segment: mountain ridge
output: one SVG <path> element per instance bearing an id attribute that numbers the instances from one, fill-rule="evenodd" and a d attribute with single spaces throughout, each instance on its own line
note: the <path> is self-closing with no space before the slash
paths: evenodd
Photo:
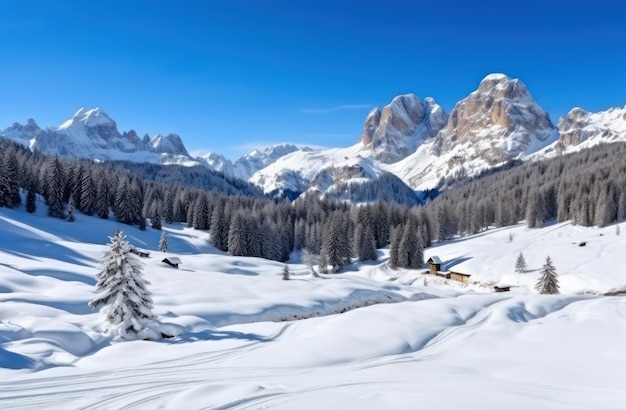
<path id="1" fill-rule="evenodd" d="M 359 163 L 367 160 L 382 172 L 392 173 L 415 191 L 440 187 L 446 179 L 468 177 L 511 160 L 534 160 L 587 148 L 602 142 L 626 141 L 626 107 L 591 113 L 575 107 L 555 125 L 522 81 L 498 72 L 484 77 L 474 91 L 457 103 L 449 115 L 431 96 L 420 100 L 414 93 L 395 96 L 384 108 L 374 107 L 365 118 L 361 135 L 354 145 L 342 148 L 314 149 L 287 144 L 280 144 L 253 151 L 233 161 L 218 153 L 211 152 L 194 158 L 185 148 L 182 138 L 176 134 L 139 137 L 133 129 L 120 133 L 114 120 L 99 108 L 81 108 L 69 119 L 56 127 L 43 129 L 31 118 L 24 125 L 16 123 L 2 131 L 0 135 L 44 153 L 69 157 L 185 165 L 189 166 L 202 165 L 222 173 L 227 177 L 241 179 L 258 186 L 267 194 L 296 196 L 312 188 L 319 189 L 317 184 L 333 165 L 348 161 Z M 360 177 L 343 183 L 361 183 L 364 179 Z"/>

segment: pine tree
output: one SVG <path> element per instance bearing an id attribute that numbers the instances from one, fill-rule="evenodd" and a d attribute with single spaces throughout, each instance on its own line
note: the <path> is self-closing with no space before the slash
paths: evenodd
<path id="1" fill-rule="evenodd" d="M 289 271 L 288 266 L 286 263 L 284 266 L 282 278 L 284 280 L 288 280 L 290 279 L 290 275 Z"/>
<path id="2" fill-rule="evenodd" d="M 31 184 L 28 189 L 28 190 L 26 198 L 26 211 L 29 213 L 34 213 L 36 210 L 36 195 L 33 184 Z"/>
<path id="3" fill-rule="evenodd" d="M 80 183 L 80 188 L 81 192 L 80 197 L 80 202 L 77 202 L 76 204 L 79 210 L 83 213 L 87 215 L 93 215 L 96 209 L 97 193 L 97 189 L 92 177 L 91 170 L 87 169 L 83 174 Z"/>
<path id="4" fill-rule="evenodd" d="M 63 199 L 65 187 L 65 175 L 59 158 L 55 156 L 55 157 L 51 159 L 47 167 L 46 173 L 47 177 L 45 182 L 47 195 L 46 197 L 46 201 L 48 205 L 48 215 L 54 217 L 66 218 L 63 209 Z"/>
<path id="5" fill-rule="evenodd" d="M 130 247 L 122 231 L 118 230 L 114 236 L 110 237 L 111 241 L 109 245 L 110 249 L 104 254 L 102 270 L 97 274 L 96 297 L 88 303 L 91 308 L 100 308 L 110 326 L 110 330 L 116 332 L 124 339 L 136 339 L 139 333 L 146 328 L 146 321 L 153 320 L 155 316 L 152 311 L 153 305 L 150 292 L 147 288 L 149 282 L 143 278 L 142 271 L 143 267 L 139 261 L 130 251 Z"/>
<path id="6" fill-rule="evenodd" d="M 248 245 L 247 241 L 248 235 L 244 211 L 238 211 L 234 216 L 231 222 L 228 232 L 228 253 L 233 256 L 248 256 Z"/>
<path id="7" fill-rule="evenodd" d="M 67 211 L 68 215 L 67 220 L 69 222 L 73 222 L 75 221 L 74 212 L 75 207 L 74 206 L 74 200 L 71 196 L 67 205 Z"/>
<path id="8" fill-rule="evenodd" d="M 167 238 L 165 232 L 162 232 L 159 243 L 159 251 L 164 252 L 168 252 L 168 247 L 169 247 Z"/>
<path id="9" fill-rule="evenodd" d="M 98 184 L 96 196 L 95 211 L 98 216 L 103 219 L 108 219 L 110 208 L 110 198 L 109 189 L 105 178 L 101 178 Z"/>
<path id="10" fill-rule="evenodd" d="M 159 205 L 155 203 L 152 210 L 150 218 L 151 222 L 151 226 L 153 229 L 160 230 L 162 229 L 162 225 L 160 212 L 159 209 Z"/>
<path id="11" fill-rule="evenodd" d="M 368 225 L 364 226 L 364 223 L 359 223 L 355 231 L 355 238 L 354 242 L 355 246 L 355 255 L 358 259 L 362 261 L 371 260 L 375 260 L 377 259 L 375 238 L 372 232 L 372 228 Z"/>
<path id="12" fill-rule="evenodd" d="M 515 271 L 520 274 L 524 273 L 525 272 L 527 268 L 527 264 L 524 257 L 521 251 L 516 261 L 515 267 Z"/>
<path id="13" fill-rule="evenodd" d="M 401 225 L 392 229 L 391 234 L 391 243 L 390 248 L 389 259 L 388 264 L 390 268 L 395 270 L 399 268 L 399 249 L 403 231 Z"/>
<path id="14" fill-rule="evenodd" d="M 538 280 L 535 287 L 539 294 L 559 294 L 559 285 L 556 270 L 552 263 L 552 259 L 548 256 L 544 265 L 541 272 L 541 275 Z"/>

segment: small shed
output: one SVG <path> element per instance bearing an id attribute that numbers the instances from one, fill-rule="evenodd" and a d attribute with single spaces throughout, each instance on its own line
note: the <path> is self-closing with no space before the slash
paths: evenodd
<path id="1" fill-rule="evenodd" d="M 495 292 L 506 292 L 510 291 L 510 286 L 506 285 L 495 285 L 494 288 Z"/>
<path id="2" fill-rule="evenodd" d="M 150 254 L 150 252 L 143 249 L 138 248 L 134 247 L 130 247 L 129 250 L 132 253 L 144 258 L 149 258 Z"/>
<path id="3" fill-rule="evenodd" d="M 181 264 L 182 263 L 179 257 L 168 257 L 166 258 L 165 258 L 161 261 L 175 268 L 178 268 L 179 264 Z"/>
<path id="4" fill-rule="evenodd" d="M 471 275 L 458 272 L 450 271 L 450 275 L 449 278 L 456 281 L 467 284 L 468 282 L 469 284 L 469 278 Z"/>
<path id="5" fill-rule="evenodd" d="M 432 256 L 427 261 L 430 267 L 430 274 L 435 275 L 437 275 L 437 272 L 441 270 L 442 261 L 441 260 L 438 256 Z"/>

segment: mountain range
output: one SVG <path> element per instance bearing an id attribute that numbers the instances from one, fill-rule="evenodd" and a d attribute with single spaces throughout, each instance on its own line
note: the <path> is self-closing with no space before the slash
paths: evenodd
<path id="1" fill-rule="evenodd" d="M 407 191 L 431 189 L 442 186 L 446 180 L 469 177 L 512 160 L 536 160 L 588 148 L 600 143 L 626 140 L 626 106 L 592 114 L 575 107 L 554 125 L 548 114 L 535 100 L 523 82 L 502 74 L 490 74 L 481 81 L 476 90 L 457 103 L 449 114 L 430 96 L 421 100 L 414 94 L 397 95 L 386 107 L 374 107 L 365 118 L 362 135 L 353 146 L 342 148 L 314 149 L 287 144 L 278 145 L 246 154 L 234 162 L 217 153 L 194 157 L 189 154 L 180 136 L 174 134 L 139 137 L 134 130 L 120 132 L 114 120 L 99 108 L 78 110 L 72 117 L 57 127 L 42 129 L 30 118 L 25 125 L 16 123 L 0 132 L 0 136 L 16 141 L 45 154 L 100 160 L 119 160 L 191 166 L 202 165 L 222 173 L 227 177 L 241 179 L 258 186 L 267 194 L 294 198 L 307 191 L 341 200 L 372 200 L 372 192 L 386 185 L 389 189 L 384 199 L 407 202 Z"/>

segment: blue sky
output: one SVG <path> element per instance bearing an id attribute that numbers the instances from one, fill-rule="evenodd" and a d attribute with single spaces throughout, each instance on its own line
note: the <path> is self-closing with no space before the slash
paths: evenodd
<path id="1" fill-rule="evenodd" d="M 179 133 L 190 150 L 211 150 L 235 157 L 258 146 L 281 142 L 347 147 L 358 140 L 365 115 L 374 106 L 386 105 L 397 94 L 412 92 L 422 99 L 430 95 L 450 113 L 455 103 L 475 89 L 485 75 L 499 71 L 524 81 L 537 101 L 549 112 L 554 122 L 575 105 L 591 111 L 626 105 L 626 2 L 600 0 L 586 3 L 550 1 L 533 2 L 473 1 L 303 1 L 187 1 L 20 1 L 0 1 L 0 129 L 32 117 L 43 127 L 59 125 L 80 107 L 101 106 L 123 130 L 134 128 L 139 134 Z"/>

